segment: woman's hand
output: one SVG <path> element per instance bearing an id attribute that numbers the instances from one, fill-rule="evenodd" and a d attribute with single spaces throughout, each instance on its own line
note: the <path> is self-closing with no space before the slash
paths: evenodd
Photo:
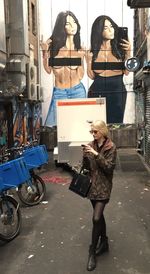
<path id="1" fill-rule="evenodd" d="M 52 40 L 50 39 L 49 38 L 46 42 L 40 41 L 40 46 L 42 50 L 43 61 L 43 65 L 46 72 L 49 74 L 51 73 L 51 68 L 48 64 L 48 60 L 50 56 L 50 51 L 48 51 L 50 43 Z"/>
<path id="2" fill-rule="evenodd" d="M 51 45 L 52 40 L 49 38 L 46 42 L 40 41 L 40 44 L 42 51 L 48 51 L 49 49 L 50 43 Z"/>
<path id="3" fill-rule="evenodd" d="M 130 41 L 123 39 L 122 38 L 122 42 L 120 44 L 122 48 L 125 52 L 125 56 L 126 60 L 128 58 L 130 58 L 131 54 L 131 45 Z"/>
<path id="4" fill-rule="evenodd" d="M 42 51 L 48 51 L 48 47 L 49 47 L 47 42 L 40 42 L 40 44 Z"/>
<path id="5" fill-rule="evenodd" d="M 85 55 L 85 59 L 87 64 L 87 74 L 90 79 L 94 80 L 95 76 L 95 73 L 93 72 L 92 65 L 92 58 L 93 54 L 88 50 Z"/>
<path id="6" fill-rule="evenodd" d="M 41 41 L 40 44 L 40 46 L 42 50 L 43 57 L 44 59 L 48 59 L 48 55 L 49 57 L 48 52 L 48 48 L 49 46 L 47 42 L 45 42 Z"/>
<path id="7" fill-rule="evenodd" d="M 91 153 L 96 156 L 98 155 L 98 152 L 95 150 L 89 145 L 85 145 L 83 149 L 83 152 L 87 153 Z"/>

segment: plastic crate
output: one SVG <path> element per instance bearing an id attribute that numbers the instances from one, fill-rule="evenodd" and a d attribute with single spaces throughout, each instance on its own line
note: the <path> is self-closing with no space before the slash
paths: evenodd
<path id="1" fill-rule="evenodd" d="M 28 149 L 24 151 L 22 157 L 23 155 L 26 164 L 29 170 L 30 169 L 37 168 L 46 163 L 47 163 L 48 159 L 47 160 L 48 156 L 48 154 L 47 156 L 45 149 L 47 149 L 42 146 L 35 146 L 37 147 L 33 147 Z"/>
<path id="2" fill-rule="evenodd" d="M 0 165 L 0 191 L 5 190 L 12 188 L 14 188 L 21 184 L 30 179 L 30 175 L 28 169 L 26 165 L 23 157 L 21 157 L 19 158 Z"/>
<path id="3" fill-rule="evenodd" d="M 48 153 L 46 146 L 47 145 L 42 144 L 44 145 L 40 145 L 41 150 L 44 158 L 45 159 L 45 163 L 48 163 L 49 158 Z"/>

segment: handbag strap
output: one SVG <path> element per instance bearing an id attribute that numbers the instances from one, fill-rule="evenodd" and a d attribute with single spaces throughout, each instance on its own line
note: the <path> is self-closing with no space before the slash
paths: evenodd
<path id="1" fill-rule="evenodd" d="M 81 174 L 83 170 L 86 170 L 88 172 L 90 171 L 88 170 L 83 167 L 83 164 L 80 169 L 79 174 Z"/>
<path id="2" fill-rule="evenodd" d="M 83 166 L 81 166 L 79 173 L 80 175 L 83 169 Z"/>

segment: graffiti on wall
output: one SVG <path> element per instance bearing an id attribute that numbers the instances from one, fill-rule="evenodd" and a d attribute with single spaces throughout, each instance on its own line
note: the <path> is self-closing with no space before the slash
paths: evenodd
<path id="1" fill-rule="evenodd" d="M 41 108 L 40 104 L 37 103 L 36 105 L 31 105 L 26 102 L 22 104 L 14 104 L 13 113 L 13 130 L 14 146 L 19 146 L 24 143 L 25 145 L 27 142 L 31 142 L 33 139 L 37 139 L 39 141 L 40 124 L 41 114 Z"/>
<path id="2" fill-rule="evenodd" d="M 33 112 L 33 139 L 36 139 L 39 143 L 40 139 L 40 134 L 41 118 L 41 104 L 38 103 L 34 105 Z"/>
<path id="3" fill-rule="evenodd" d="M 14 146 L 18 146 L 22 144 L 23 142 L 23 105 L 20 105 L 16 103 L 14 103 L 13 108 L 13 132 Z"/>
<path id="4" fill-rule="evenodd" d="M 0 106 L 0 126 L 1 124 L 0 129 L 0 153 L 7 144 L 8 140 L 8 130 L 7 125 L 6 112 L 3 106 Z"/>

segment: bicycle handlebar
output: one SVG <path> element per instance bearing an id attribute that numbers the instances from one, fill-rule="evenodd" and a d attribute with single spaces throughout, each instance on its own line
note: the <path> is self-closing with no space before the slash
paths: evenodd
<path id="1" fill-rule="evenodd" d="M 0 163 L 3 163 L 15 158 L 21 156 L 26 149 L 31 148 L 37 145 L 38 145 L 38 141 L 36 138 L 35 140 L 31 140 L 33 141 L 26 143 L 28 144 L 22 144 L 21 146 L 17 147 L 13 147 L 5 149 L 5 150 L 0 156 Z"/>

